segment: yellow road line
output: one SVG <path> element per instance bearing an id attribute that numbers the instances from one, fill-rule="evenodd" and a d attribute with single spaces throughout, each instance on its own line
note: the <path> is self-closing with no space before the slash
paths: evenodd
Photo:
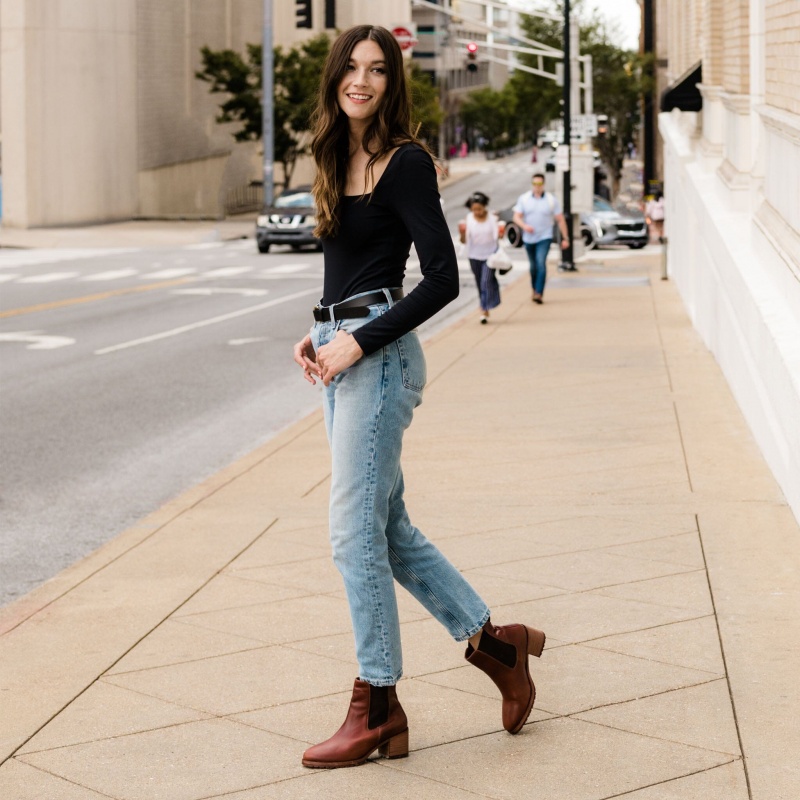
<path id="1" fill-rule="evenodd" d="M 0 319 L 31 313 L 65 307 L 77 304 L 102 300 L 112 297 L 183 284 L 195 279 L 187 277 L 175 280 L 116 290 L 80 297 L 46 303 L 0 312 Z"/>

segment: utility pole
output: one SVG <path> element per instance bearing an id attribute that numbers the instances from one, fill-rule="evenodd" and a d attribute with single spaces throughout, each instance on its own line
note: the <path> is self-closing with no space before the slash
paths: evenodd
<path id="1" fill-rule="evenodd" d="M 564 0 L 564 26 L 563 91 L 562 95 L 563 113 L 563 143 L 568 149 L 567 169 L 563 172 L 563 212 L 567 229 L 569 233 L 568 247 L 562 250 L 562 260 L 559 266 L 559 270 L 570 271 L 576 271 L 573 259 L 573 230 L 571 208 L 571 118 L 572 92 L 572 74 L 570 0 Z"/>
<path id="2" fill-rule="evenodd" d="M 272 0 L 263 0 L 262 61 L 262 134 L 263 156 L 263 201 L 265 210 L 272 205 L 274 197 L 274 71 L 273 44 L 273 21 Z"/>

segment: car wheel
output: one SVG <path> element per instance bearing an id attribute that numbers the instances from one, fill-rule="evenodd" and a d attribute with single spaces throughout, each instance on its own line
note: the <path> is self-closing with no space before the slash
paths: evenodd
<path id="1" fill-rule="evenodd" d="M 632 249 L 642 249 L 647 244 L 643 242 L 636 242 L 638 243 L 633 243 L 629 244 L 629 248 Z"/>
<path id="2" fill-rule="evenodd" d="M 263 243 L 258 241 L 258 249 L 259 253 L 265 254 L 269 252 L 270 248 L 270 243 L 268 242 Z"/>
<path id="3" fill-rule="evenodd" d="M 596 242 L 591 232 L 587 229 L 582 229 L 581 234 L 583 241 L 585 249 L 590 250 L 596 248 Z"/>
<path id="4" fill-rule="evenodd" d="M 522 234 L 520 229 L 516 224 L 512 223 L 507 226 L 506 237 L 509 243 L 513 247 L 518 248 L 522 246 Z"/>

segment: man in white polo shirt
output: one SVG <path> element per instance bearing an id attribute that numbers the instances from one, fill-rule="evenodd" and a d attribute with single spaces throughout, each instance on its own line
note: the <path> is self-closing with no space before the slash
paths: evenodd
<path id="1" fill-rule="evenodd" d="M 544 175 L 536 172 L 532 177 L 532 190 L 520 195 L 514 208 L 513 221 L 519 225 L 522 231 L 522 240 L 528 255 L 533 293 L 533 301 L 538 304 L 542 304 L 546 275 L 546 259 L 552 240 L 554 222 L 558 224 L 562 235 L 561 248 L 566 249 L 569 244 L 567 226 L 558 201 L 551 193 L 544 191 Z"/>

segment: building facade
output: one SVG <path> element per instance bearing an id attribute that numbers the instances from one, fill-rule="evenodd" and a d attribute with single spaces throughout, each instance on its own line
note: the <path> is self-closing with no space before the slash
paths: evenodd
<path id="1" fill-rule="evenodd" d="M 261 43 L 264 0 L 2 0 L 0 7 L 0 112 L 3 152 L 3 225 L 14 227 L 55 226 L 147 217 L 185 218 L 218 217 L 224 213 L 229 194 L 261 175 L 259 143 L 235 144 L 230 125 L 217 124 L 219 99 L 194 73 L 201 68 L 200 48 L 245 50 L 248 43 Z M 289 47 L 320 32 L 367 22 L 393 27 L 411 20 L 411 0 L 311 0 L 311 27 L 298 27 L 296 0 L 273 0 L 274 43 Z"/>
<path id="2" fill-rule="evenodd" d="M 795 0 L 660 0 L 666 16 L 666 53 L 668 77 L 674 81 L 692 64 L 702 61 L 702 112 L 688 112 L 675 109 L 658 117 L 663 143 L 669 275 L 676 283 L 698 331 L 716 357 L 763 452 L 796 515 L 800 518 L 800 51 L 800 4 Z"/>

